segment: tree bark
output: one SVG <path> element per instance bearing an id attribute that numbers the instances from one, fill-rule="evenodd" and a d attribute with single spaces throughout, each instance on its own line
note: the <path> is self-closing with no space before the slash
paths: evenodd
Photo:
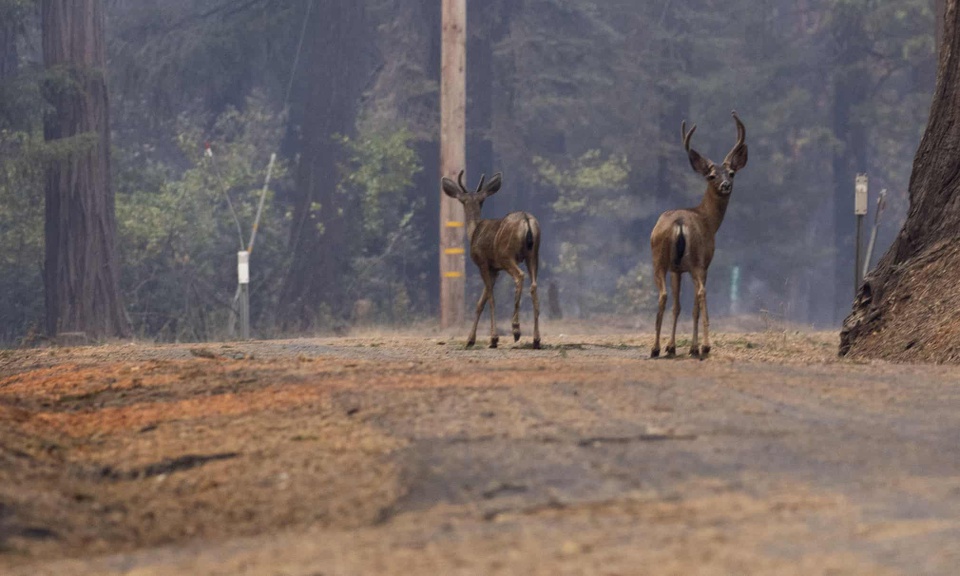
<path id="1" fill-rule="evenodd" d="M 290 247 L 293 257 L 282 288 L 280 318 L 283 329 L 301 330 L 313 327 L 324 319 L 344 320 L 352 308 L 346 305 L 346 279 L 349 275 L 351 245 L 346 214 L 349 206 L 338 190 L 339 177 L 338 166 L 341 161 L 342 151 L 334 136 L 353 134 L 364 87 L 371 77 L 372 63 L 369 31 L 363 3 L 355 0 L 320 0 L 314 10 L 310 27 L 312 31 L 308 66 L 309 86 L 301 98 L 302 148 L 297 173 Z"/>
<path id="2" fill-rule="evenodd" d="M 6 4 L 0 0 L 0 129 L 20 129 L 27 124 L 12 95 L 16 88 L 15 79 L 18 73 L 19 66 L 18 37 L 22 29 L 23 23 L 23 16 L 20 9 L 16 5 Z"/>
<path id="3" fill-rule="evenodd" d="M 960 330 L 956 316 L 959 297 L 955 294 L 956 270 L 960 269 L 960 246 L 956 240 L 960 227 L 960 73 L 960 0 L 945 0 L 944 29 L 939 58 L 937 82 L 927 127 L 915 158 L 909 188 L 910 207 L 907 218 L 898 236 L 873 273 L 866 278 L 859 291 L 851 313 L 846 319 L 841 334 L 840 355 L 879 356 L 901 360 L 927 360 L 957 362 L 960 358 L 956 345 Z"/>
<path id="4" fill-rule="evenodd" d="M 933 0 L 933 8 L 935 21 L 936 47 L 939 54 L 942 44 L 944 20 L 945 0 Z"/>
<path id="5" fill-rule="evenodd" d="M 4 11 L 0 10 L 0 81 L 13 77 L 18 68 L 17 29 L 20 23 L 14 14 L 8 14 Z"/>
<path id="6" fill-rule="evenodd" d="M 42 44 L 46 72 L 45 93 L 53 111 L 46 116 L 44 126 L 45 139 L 51 145 L 52 157 L 46 171 L 45 194 L 45 261 L 44 272 L 47 332 L 52 336 L 62 332 L 84 332 L 90 338 L 121 337 L 130 334 L 120 299 L 114 197 L 111 181 L 110 140 L 104 30 L 103 0 L 44 0 L 41 5 Z"/>

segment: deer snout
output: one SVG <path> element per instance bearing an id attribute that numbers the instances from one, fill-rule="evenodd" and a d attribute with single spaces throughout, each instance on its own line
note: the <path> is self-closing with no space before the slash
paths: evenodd
<path id="1" fill-rule="evenodd" d="M 728 180 L 722 181 L 719 187 L 719 190 L 724 193 L 728 193 L 730 192 L 732 188 L 732 184 L 733 183 Z"/>

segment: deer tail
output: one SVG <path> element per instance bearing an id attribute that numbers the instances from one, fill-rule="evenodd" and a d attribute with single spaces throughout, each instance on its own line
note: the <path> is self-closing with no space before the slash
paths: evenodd
<path id="1" fill-rule="evenodd" d="M 527 226 L 527 230 L 525 240 L 526 244 L 526 248 L 529 252 L 534 246 L 534 238 L 532 230 L 532 227 L 530 223 L 529 216 L 525 215 L 525 221 Z"/>
<path id="2" fill-rule="evenodd" d="M 675 267 L 679 267 L 686 250 L 685 225 L 682 220 L 678 220 L 674 225 L 674 239 L 673 264 Z"/>

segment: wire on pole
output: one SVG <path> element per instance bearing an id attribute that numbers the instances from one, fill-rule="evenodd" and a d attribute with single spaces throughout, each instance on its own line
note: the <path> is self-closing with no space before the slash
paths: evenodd
<path id="1" fill-rule="evenodd" d="M 242 232 L 242 227 L 228 191 L 224 184 L 215 156 L 212 151 L 210 143 L 206 141 L 206 156 L 211 159 L 215 173 L 232 215 L 237 229 L 240 250 L 244 250 L 245 244 Z"/>
<path id="2" fill-rule="evenodd" d="M 270 159 L 264 184 L 259 201 L 258 207 L 254 222 L 252 227 L 250 239 L 247 251 L 252 254 L 266 196 L 268 191 L 276 158 L 276 153 L 272 153 Z"/>

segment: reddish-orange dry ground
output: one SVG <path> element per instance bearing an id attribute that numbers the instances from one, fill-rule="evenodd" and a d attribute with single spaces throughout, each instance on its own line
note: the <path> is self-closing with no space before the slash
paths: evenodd
<path id="1" fill-rule="evenodd" d="M 960 563 L 960 372 L 956 369 L 838 361 L 835 334 L 768 333 L 719 335 L 711 360 L 647 360 L 649 339 L 623 335 L 555 336 L 541 352 L 525 347 L 463 350 L 462 341 L 393 335 L 187 346 L 124 345 L 0 352 L 0 574 L 444 574 L 453 573 L 594 574 L 952 574 Z"/>

